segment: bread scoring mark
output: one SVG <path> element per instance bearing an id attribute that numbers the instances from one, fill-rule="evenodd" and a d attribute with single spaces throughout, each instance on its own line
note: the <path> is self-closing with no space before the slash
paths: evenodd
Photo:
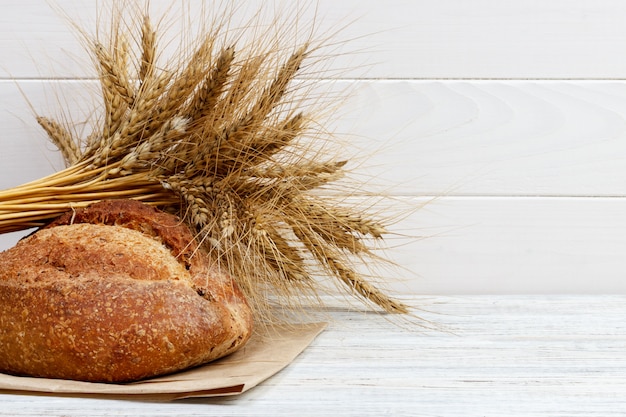
<path id="1" fill-rule="evenodd" d="M 80 224 L 80 212 L 67 213 L 73 225 L 59 225 L 40 230 L 0 255 L 0 306 L 4 309 L 0 315 L 0 349 L 0 371 L 34 376 L 109 382 L 124 382 L 172 372 L 201 364 L 232 352 L 249 338 L 252 324 L 250 312 L 244 298 L 235 299 L 238 293 L 228 294 L 236 288 L 230 277 L 209 264 L 208 258 L 199 255 L 186 260 L 190 267 L 186 268 L 165 245 L 164 241 L 147 236 L 136 242 L 134 236 L 144 232 L 119 226 Z M 163 279 L 151 280 L 143 276 L 130 279 L 129 275 L 114 269 L 122 257 L 148 263 L 165 262 L 180 273 L 177 279 L 167 272 Z M 100 258 L 101 270 L 94 269 L 88 258 L 93 254 Z M 149 249 L 135 253 L 136 246 L 144 247 L 147 240 Z M 179 235 L 174 241 L 184 242 L 184 235 Z"/>
<path id="2" fill-rule="evenodd" d="M 85 208 L 75 209 L 61 216 L 49 224 L 46 228 L 56 227 L 62 225 L 85 223 L 100 225 L 118 226 L 138 231 L 164 245 L 179 262 L 188 270 L 199 267 L 206 263 L 203 256 L 195 256 L 199 249 L 198 245 L 190 229 L 175 216 L 160 211 L 138 201 L 122 199 L 118 200 L 104 200 Z"/>
<path id="3" fill-rule="evenodd" d="M 68 274 L 75 277 L 90 274 L 127 276 L 134 279 L 151 280 L 191 280 L 190 272 L 174 258 L 169 250 L 161 243 L 144 235 L 140 232 L 122 227 L 86 224 L 76 224 L 72 225 L 64 225 L 42 230 L 36 235 L 37 245 L 25 245 L 28 252 L 27 256 L 42 267 L 34 280 L 53 280 L 60 274 Z"/>

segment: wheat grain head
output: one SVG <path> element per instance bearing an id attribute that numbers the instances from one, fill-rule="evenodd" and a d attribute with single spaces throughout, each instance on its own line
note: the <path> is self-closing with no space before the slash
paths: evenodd
<path id="1" fill-rule="evenodd" d="M 38 120 L 72 165 L 69 175 L 54 188 L 54 192 L 75 203 L 110 193 L 145 200 L 179 214 L 196 231 L 203 248 L 218 266 L 232 275 L 246 293 L 261 319 L 271 317 L 274 299 L 295 307 L 326 289 L 318 275 L 331 276 L 350 294 L 391 313 L 407 313 L 408 307 L 386 295 L 359 272 L 361 262 L 385 262 L 377 256 L 371 240 L 382 241 L 386 232 L 385 219 L 374 219 L 363 206 L 341 204 L 343 197 L 333 198 L 333 185 L 344 176 L 349 157 L 332 153 L 328 145 L 337 140 L 316 125 L 316 113 L 327 104 L 313 94 L 315 79 L 301 76 L 313 67 L 323 44 L 310 34 L 296 46 L 289 30 L 294 23 L 275 20 L 268 26 L 253 20 L 242 28 L 255 34 L 250 41 L 233 29 L 227 17 L 205 25 L 203 33 L 164 62 L 159 47 L 159 25 L 154 25 L 147 9 L 114 1 L 112 26 L 103 33 L 86 37 L 101 85 L 101 125 L 83 148 L 76 148 L 81 141 L 68 135 L 57 123 L 43 117 Z M 33 217 L 23 220 L 26 225 L 51 213 L 36 209 L 43 206 L 50 186 L 42 185 Z M 0 217 L 13 206 L 0 198 Z"/>

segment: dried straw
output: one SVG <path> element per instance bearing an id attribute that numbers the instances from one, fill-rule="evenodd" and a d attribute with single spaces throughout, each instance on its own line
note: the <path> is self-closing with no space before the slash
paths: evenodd
<path id="1" fill-rule="evenodd" d="M 329 197 L 321 198 L 315 190 L 329 187 L 345 174 L 346 159 L 323 155 L 327 137 L 318 137 L 311 127 L 313 115 L 297 107 L 307 90 L 295 88 L 293 82 L 315 50 L 310 41 L 285 54 L 286 48 L 261 41 L 240 49 L 224 42 L 218 30 L 210 31 L 198 41 L 193 53 L 180 52 L 187 60 L 168 66 L 158 64 L 158 33 L 147 14 L 136 19 L 117 17 L 107 44 L 96 39 L 89 42 L 101 87 L 103 116 L 96 132 L 82 142 L 54 120 L 42 117 L 37 120 L 66 159 L 69 168 L 44 178 L 0 193 L 0 233 L 40 226 L 68 209 L 82 207 L 106 198 L 132 198 L 178 213 L 196 232 L 209 256 L 236 278 L 262 317 L 270 310 L 272 294 L 296 304 L 300 298 L 316 294 L 322 288 L 315 276 L 319 270 L 335 278 L 350 293 L 393 313 L 407 313 L 407 307 L 385 295 L 357 272 L 361 259 L 378 260 L 369 242 L 381 240 L 387 231 L 383 223 L 371 218 L 363 207 L 340 205 Z M 135 22 L 137 27 L 124 26 L 123 22 Z"/>

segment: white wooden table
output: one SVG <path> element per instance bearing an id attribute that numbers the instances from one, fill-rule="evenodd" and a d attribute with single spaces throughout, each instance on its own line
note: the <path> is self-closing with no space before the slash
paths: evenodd
<path id="1" fill-rule="evenodd" d="M 402 329 L 378 315 L 332 309 L 333 323 L 289 367 L 259 386 L 240 396 L 208 399 L 194 399 L 168 402 L 0 394 L 0 415 L 5 416 L 216 416 L 499 416 L 626 416 L 626 296 L 465 296 L 448 297 L 415 298 L 414 302 L 428 310 L 422 316 L 445 327 L 447 331 L 423 331 Z"/>

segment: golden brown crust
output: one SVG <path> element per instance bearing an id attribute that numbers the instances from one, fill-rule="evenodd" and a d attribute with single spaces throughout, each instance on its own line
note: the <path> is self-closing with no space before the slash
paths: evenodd
<path id="1" fill-rule="evenodd" d="M 82 223 L 97 224 L 113 226 L 120 226 L 130 229 L 139 231 L 160 241 L 182 262 L 190 263 L 193 258 L 197 261 L 202 261 L 206 258 L 193 256 L 198 249 L 190 229 L 182 224 L 177 217 L 160 211 L 155 208 L 134 200 L 106 200 L 93 204 L 88 207 L 68 212 L 62 215 L 50 223 L 47 227 Z"/>
<path id="2" fill-rule="evenodd" d="M 244 344 L 251 334 L 252 315 L 244 297 L 230 277 L 211 268 L 206 256 L 199 251 L 193 257 L 185 240 L 192 235 L 175 217 L 158 212 L 140 203 L 121 201 L 104 203 L 66 215 L 0 254 L 0 371 L 21 375 L 108 382 L 132 381 L 172 372 L 201 364 L 233 352 Z"/>

